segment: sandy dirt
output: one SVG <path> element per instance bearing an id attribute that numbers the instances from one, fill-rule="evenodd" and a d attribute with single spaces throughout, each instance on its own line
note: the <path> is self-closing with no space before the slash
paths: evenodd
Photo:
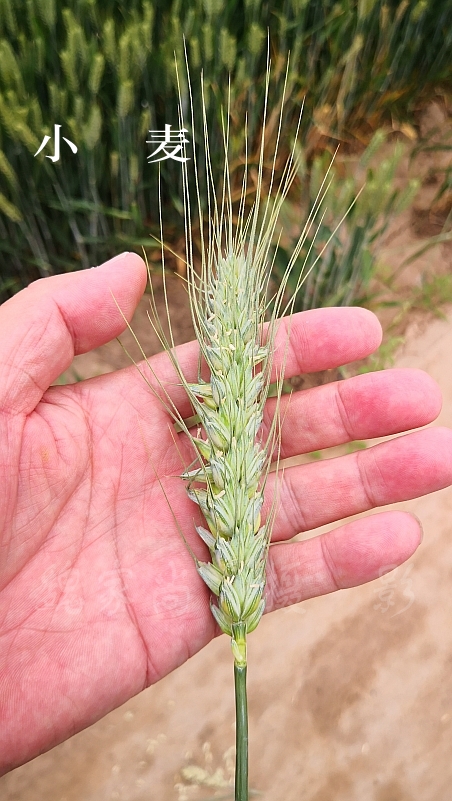
<path id="1" fill-rule="evenodd" d="M 411 511 L 422 520 L 425 536 L 419 550 L 405 565 L 366 586 L 339 592 L 266 616 L 250 640 L 249 681 L 251 786 L 264 801 L 450 801 L 452 794 L 452 488 L 394 507 Z M 165 679 L 65 743 L 0 779 L 0 798 L 4 801 L 196 801 L 231 797 L 234 733 L 232 662 L 228 640 L 223 636 Z M 449 307 L 443 320 L 412 322 L 395 365 L 422 368 L 438 381 L 444 396 L 444 408 L 437 422 L 452 427 L 452 312 Z M 116 342 L 77 360 L 71 373 L 86 377 L 123 366 L 129 362 Z M 173 278 L 170 293 L 179 324 L 179 341 L 192 338 L 182 284 Z M 414 241 L 409 218 L 391 233 L 382 252 L 389 261 L 391 249 L 409 247 Z M 149 331 L 143 302 L 137 314 L 135 327 L 149 354 L 158 348 Z M 451 269 L 451 251 L 439 248 L 427 258 L 441 260 Z"/>

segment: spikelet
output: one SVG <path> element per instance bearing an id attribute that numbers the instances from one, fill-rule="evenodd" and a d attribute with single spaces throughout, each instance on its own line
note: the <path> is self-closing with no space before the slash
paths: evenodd
<path id="1" fill-rule="evenodd" d="M 193 36 L 189 39 L 190 43 L 191 63 L 196 70 L 201 64 L 201 57 L 199 40 L 197 36 Z"/>
<path id="2" fill-rule="evenodd" d="M 202 26 L 203 48 L 203 60 L 205 64 L 211 62 L 213 58 L 214 53 L 213 34 L 213 27 L 211 22 L 205 22 Z"/>
<path id="3" fill-rule="evenodd" d="M 212 20 L 220 14 L 224 8 L 224 0 L 203 0 L 203 4 L 205 13 L 208 19 Z"/>
<path id="4" fill-rule="evenodd" d="M 17 121 L 15 125 L 14 131 L 16 138 L 20 141 L 26 146 L 30 153 L 34 153 L 39 146 L 39 141 L 27 125 L 22 121 Z"/>
<path id="5" fill-rule="evenodd" d="M 48 83 L 48 92 L 50 103 L 50 108 L 51 114 L 53 119 L 57 119 L 60 115 L 60 94 L 59 89 L 57 85 L 50 80 Z"/>
<path id="6" fill-rule="evenodd" d="M 10 43 L 6 40 L 0 40 L 0 76 L 6 86 L 15 88 L 16 91 L 22 98 L 25 94 L 24 85 L 20 69 L 15 55 Z"/>
<path id="7" fill-rule="evenodd" d="M 13 204 L 0 192 L 0 212 L 4 213 L 10 220 L 17 223 L 22 221 L 23 217 L 21 211 Z"/>
<path id="8" fill-rule="evenodd" d="M 222 64 L 231 72 L 234 66 L 236 58 L 236 40 L 234 36 L 230 34 L 226 27 L 222 27 L 220 31 L 220 41 L 219 45 L 220 57 Z"/>
<path id="9" fill-rule="evenodd" d="M 95 95 L 98 93 L 105 65 L 105 61 L 104 56 L 100 53 L 96 53 L 93 58 L 90 69 L 88 84 L 90 91 Z"/>
<path id="10" fill-rule="evenodd" d="M 102 34 L 103 50 L 107 61 L 111 64 L 115 64 L 117 53 L 117 48 L 115 32 L 115 25 L 114 20 L 110 17 L 105 21 Z"/>
<path id="11" fill-rule="evenodd" d="M 36 35 L 31 47 L 31 57 L 35 72 L 40 75 L 43 73 L 45 64 L 46 42 L 42 36 Z"/>
<path id="12" fill-rule="evenodd" d="M 129 78 L 131 70 L 131 54 L 130 35 L 128 30 L 124 31 L 119 40 L 119 57 L 117 63 L 117 70 L 120 83 L 125 84 Z"/>
<path id="13" fill-rule="evenodd" d="M 138 157 L 135 153 L 131 153 L 129 157 L 129 175 L 131 184 L 136 184 L 139 179 L 139 170 Z"/>
<path id="14" fill-rule="evenodd" d="M 11 108 L 10 103 L 6 103 L 1 94 L 0 95 L 0 121 L 12 139 L 15 135 L 16 119 L 14 113 L 14 109 Z"/>
<path id="15" fill-rule="evenodd" d="M 56 11 L 55 0 L 37 0 L 37 8 L 39 16 L 49 29 L 53 29 L 55 25 L 56 15 Z"/>
<path id="16" fill-rule="evenodd" d="M 140 44 L 145 53 L 149 53 L 152 49 L 152 36 L 154 17 L 154 9 L 152 3 L 144 1 L 143 4 L 143 19 L 140 25 Z"/>
<path id="17" fill-rule="evenodd" d="M 70 49 L 61 51 L 60 56 L 62 67 L 70 89 L 75 94 L 77 94 L 79 87 L 79 83 L 76 62 L 76 52 Z"/>
<path id="18" fill-rule="evenodd" d="M 8 30 L 9 34 L 12 36 L 16 35 L 17 31 L 17 22 L 14 7 L 12 0 L 1 0 L 0 5 L 0 31 L 4 31 Z"/>
<path id="19" fill-rule="evenodd" d="M 264 44 L 266 39 L 266 36 L 264 31 L 258 23 L 252 22 L 250 26 L 249 31 L 247 38 L 247 48 L 252 55 L 256 57 L 261 53 Z"/>
<path id="20" fill-rule="evenodd" d="M 85 101 L 83 97 L 79 94 L 74 97 L 74 111 L 75 123 L 78 129 L 82 127 L 85 116 Z"/>
<path id="21" fill-rule="evenodd" d="M 99 107 L 95 102 L 91 106 L 87 123 L 82 128 L 82 138 L 88 150 L 93 150 L 100 138 L 102 126 L 102 115 Z"/>
<path id="22" fill-rule="evenodd" d="M 119 88 L 117 98 L 117 112 L 119 117 L 122 118 L 126 117 L 132 107 L 134 97 L 133 92 L 133 83 L 130 79 L 119 85 Z"/>
<path id="23" fill-rule="evenodd" d="M 33 132 L 37 132 L 41 133 L 43 125 L 42 113 L 41 108 L 38 97 L 33 97 L 30 102 L 29 109 L 29 116 L 30 126 Z"/>
<path id="24" fill-rule="evenodd" d="M 18 187 L 18 181 L 17 176 L 14 170 L 8 160 L 4 152 L 0 149 L 0 172 L 14 191 L 17 191 Z"/>

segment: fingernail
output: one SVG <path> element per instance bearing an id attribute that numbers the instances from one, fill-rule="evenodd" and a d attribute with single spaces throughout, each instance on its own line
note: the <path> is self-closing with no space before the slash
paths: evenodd
<path id="1" fill-rule="evenodd" d="M 421 544 L 424 538 L 424 529 L 422 524 L 420 520 L 419 522 L 420 528 L 420 544 Z"/>
<path id="2" fill-rule="evenodd" d="M 412 513 L 412 515 L 416 520 L 418 523 L 420 531 L 420 544 L 422 543 L 424 536 L 424 530 L 423 525 L 421 520 L 416 514 Z"/>
<path id="3" fill-rule="evenodd" d="M 113 264 L 123 259 L 129 255 L 128 251 L 124 252 L 123 252 L 112 258 L 100 265 L 97 266 L 100 267 L 104 267 L 108 268 L 109 267 Z"/>

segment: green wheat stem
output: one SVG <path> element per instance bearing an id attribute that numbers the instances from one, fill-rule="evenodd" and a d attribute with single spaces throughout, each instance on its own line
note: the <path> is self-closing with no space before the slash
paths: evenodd
<path id="1" fill-rule="evenodd" d="M 247 691 L 246 683 L 247 673 L 247 665 L 241 666 L 234 662 L 234 676 L 235 692 L 236 714 L 236 762 L 235 785 L 235 801 L 248 801 L 248 724 Z"/>

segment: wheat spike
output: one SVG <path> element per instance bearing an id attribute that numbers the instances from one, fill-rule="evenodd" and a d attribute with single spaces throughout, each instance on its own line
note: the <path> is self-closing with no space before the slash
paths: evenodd
<path id="1" fill-rule="evenodd" d="M 203 307 L 197 322 L 203 355 L 210 372 L 210 381 L 205 384 L 188 384 L 191 402 L 205 431 L 209 457 L 198 469 L 184 474 L 189 483 L 203 484 L 203 488 L 188 488 L 189 497 L 199 505 L 207 521 L 212 537 L 207 536 L 204 529 L 198 530 L 210 548 L 213 563 L 197 563 L 198 572 L 218 599 L 218 604 L 211 604 L 212 611 L 221 629 L 230 636 L 236 663 L 246 665 L 245 634 L 255 629 L 264 610 L 265 562 L 268 538 L 267 526 L 260 526 L 260 514 L 263 501 L 263 492 L 260 482 L 266 459 L 265 451 L 256 439 L 262 420 L 265 396 L 264 387 L 269 348 L 260 344 L 262 316 L 262 278 L 255 275 L 251 256 L 239 245 L 236 251 L 232 250 L 217 258 L 214 270 L 208 270 L 202 290 Z M 263 372 L 256 372 L 257 365 L 263 366 Z M 198 455 L 203 457 L 198 444 Z"/>
<path id="2" fill-rule="evenodd" d="M 255 629 L 264 611 L 265 568 L 271 529 L 271 519 L 261 526 L 261 513 L 266 472 L 269 466 L 268 443 L 263 443 L 259 436 L 270 378 L 274 324 L 265 340 L 263 330 L 270 270 L 268 254 L 279 208 L 292 177 L 290 164 L 286 173 L 286 185 L 272 205 L 268 202 L 261 216 L 259 193 L 250 216 L 244 220 L 244 203 L 246 187 L 246 167 L 238 226 L 233 225 L 227 158 L 229 133 L 226 129 L 224 187 L 221 203 L 217 205 L 214 188 L 210 185 L 209 203 L 212 213 L 207 244 L 203 250 L 201 274 L 197 274 L 192 261 L 187 186 L 185 182 L 188 263 L 187 268 L 188 287 L 194 325 L 202 356 L 210 374 L 208 380 L 184 384 L 206 439 L 192 438 L 198 463 L 197 468 L 183 472 L 183 477 L 188 483 L 188 495 L 203 511 L 208 528 L 198 527 L 198 533 L 210 549 L 212 562 L 197 562 L 197 570 L 218 601 L 211 603 L 212 612 L 221 629 L 230 636 L 236 667 L 246 667 L 246 635 Z M 209 146 L 204 114 L 206 162 L 209 175 Z M 262 181 L 263 142 L 258 181 L 258 194 Z"/>
<path id="3" fill-rule="evenodd" d="M 233 654 L 236 697 L 236 801 L 248 801 L 247 701 L 246 697 L 247 635 L 257 627 L 265 608 L 266 563 L 276 507 L 276 498 L 266 521 L 261 521 L 264 490 L 272 456 L 278 449 L 281 422 L 277 411 L 264 442 L 260 426 L 269 389 L 278 314 L 292 310 L 297 292 L 308 274 L 301 273 L 290 302 L 283 308 L 283 297 L 292 266 L 303 246 L 326 192 L 324 181 L 273 300 L 270 321 L 263 326 L 269 303 L 271 260 L 269 256 L 282 203 L 297 172 L 297 128 L 292 149 L 285 166 L 279 186 L 275 188 L 276 159 L 281 130 L 288 71 L 286 72 L 273 158 L 266 183 L 268 194 L 262 201 L 265 141 L 262 133 L 253 206 L 248 214 L 244 213 L 249 180 L 246 154 L 238 213 L 234 218 L 228 163 L 229 127 L 224 125 L 224 167 L 222 195 L 218 199 L 210 162 L 205 93 L 201 82 L 206 186 L 200 188 L 195 147 L 192 156 L 200 222 L 201 266 L 198 273 L 194 265 L 187 163 L 182 167 L 187 265 L 187 286 L 200 355 L 197 382 L 188 382 L 175 354 L 168 309 L 169 339 L 164 333 L 151 286 L 150 321 L 167 352 L 196 413 L 203 435 L 193 436 L 146 359 L 158 386 L 157 390 L 138 367 L 152 391 L 156 392 L 193 446 L 194 463 L 183 472 L 189 498 L 201 508 L 207 526 L 197 526 L 197 532 L 210 551 L 210 563 L 194 558 L 197 571 L 212 593 L 211 610 L 219 626 L 230 637 Z M 278 411 L 286 352 L 284 346 L 280 355 L 281 366 L 277 376 Z M 190 79 L 187 82 L 193 140 L 195 125 Z M 270 67 L 268 61 L 263 126 L 265 133 Z M 203 229 L 202 210 L 204 193 L 208 208 L 207 233 Z M 176 62 L 180 103 L 179 107 L 180 127 L 186 128 Z M 210 375 L 202 379 L 202 362 Z M 162 260 L 164 268 L 164 249 L 162 232 Z M 227 121 L 231 102 L 229 93 Z"/>
<path id="4" fill-rule="evenodd" d="M 279 418 L 275 416 L 266 442 L 262 442 L 261 427 L 270 381 L 277 316 L 281 310 L 287 278 L 323 198 L 324 183 L 320 186 L 310 219 L 301 235 L 275 297 L 272 316 L 265 337 L 264 328 L 271 269 L 269 254 L 280 209 L 296 173 L 295 145 L 287 161 L 279 187 L 271 200 L 284 101 L 283 95 L 273 164 L 269 181 L 269 195 L 261 209 L 261 193 L 263 177 L 264 138 L 262 134 L 255 202 L 247 219 L 244 212 L 248 178 L 245 164 L 238 220 L 234 225 L 228 170 L 228 129 L 225 133 L 224 189 L 221 204 L 217 202 L 211 174 L 205 108 L 204 123 L 206 166 L 211 185 L 207 187 L 208 207 L 211 213 L 207 243 L 203 242 L 201 271 L 198 275 L 193 265 L 188 188 L 185 182 L 187 277 L 193 321 L 202 356 L 210 375 L 206 382 L 199 373 L 197 383 L 187 383 L 176 365 L 205 435 L 204 439 L 191 437 L 198 466 L 183 473 L 182 478 L 188 482 L 188 495 L 201 509 L 209 528 L 197 527 L 197 531 L 210 550 L 211 562 L 196 562 L 197 570 L 217 600 L 210 603 L 212 612 L 221 630 L 230 636 L 236 668 L 246 668 L 246 635 L 256 629 L 265 607 L 264 595 L 267 558 L 274 513 L 262 524 L 261 513 L 266 478 L 279 433 Z M 302 273 L 287 311 L 306 277 Z M 283 364 L 278 382 L 278 398 L 281 392 Z M 197 185 L 200 217 L 201 204 Z"/>

